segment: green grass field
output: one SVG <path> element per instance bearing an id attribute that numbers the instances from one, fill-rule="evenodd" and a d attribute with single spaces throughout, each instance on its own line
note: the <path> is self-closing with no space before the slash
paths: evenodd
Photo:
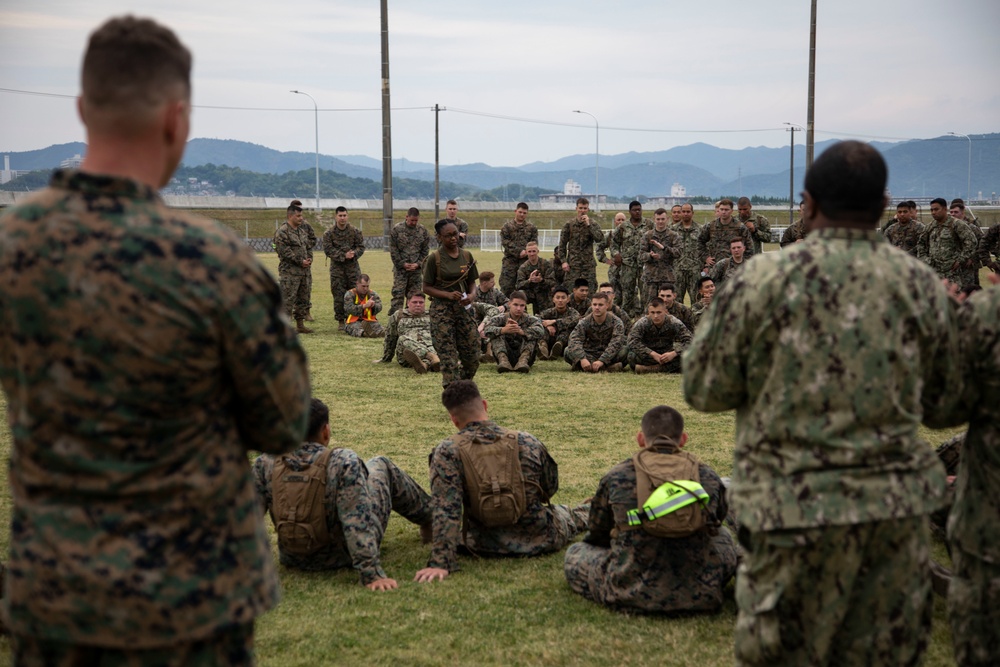
<path id="1" fill-rule="evenodd" d="M 717 615 L 680 618 L 631 617 L 605 610 L 570 592 L 562 572 L 563 553 L 525 560 L 461 560 L 462 570 L 440 583 L 421 585 L 411 582 L 415 572 L 426 564 L 430 548 L 420 544 L 417 528 L 394 515 L 382 546 L 382 566 L 401 583 L 399 590 L 376 594 L 361 587 L 356 572 L 310 573 L 280 570 L 285 594 L 279 607 L 258 620 L 256 646 L 260 666 L 343 664 L 374 665 L 697 665 L 701 667 L 732 664 L 732 633 L 737 609 L 731 597 Z M 589 377 L 569 373 L 567 363 L 539 361 L 529 375 L 497 374 L 494 367 L 482 366 L 476 379 L 496 422 L 535 433 L 547 446 L 560 467 L 561 487 L 553 502 L 576 503 L 592 495 L 604 471 L 633 452 L 640 416 L 651 406 L 664 403 L 679 407 L 686 417 L 691 450 L 725 476 L 732 470 L 733 413 L 705 415 L 685 407 L 678 376 L 620 374 Z M 363 457 L 386 454 L 427 488 L 427 457 L 434 444 L 454 431 L 440 403 L 440 376 L 418 375 L 395 364 L 371 364 L 383 353 L 381 340 L 361 340 L 338 334 L 322 256 L 316 256 L 313 295 L 316 333 L 302 338 L 309 355 L 314 395 L 329 403 L 335 444 L 355 449 Z M 935 599 L 933 638 L 925 665 L 954 665 L 943 600 Z M 388 309 L 391 274 L 388 253 L 371 249 L 360 260 Z M 480 270 L 500 270 L 500 253 L 477 253 Z M 0 524 L 10 525 L 10 488 L 0 494 Z M 0 458 L 9 459 L 12 437 L 5 423 L 0 428 Z M 924 438 L 936 444 L 953 433 L 924 431 Z M 7 639 L 0 639 L 0 663 L 10 661 Z M 9 531 L 0 531 L 0 553 L 8 552 Z M 361 416 L 374 417 L 378 426 L 367 428 L 358 424 Z M 261 260 L 276 273 L 276 256 L 262 255 Z"/>

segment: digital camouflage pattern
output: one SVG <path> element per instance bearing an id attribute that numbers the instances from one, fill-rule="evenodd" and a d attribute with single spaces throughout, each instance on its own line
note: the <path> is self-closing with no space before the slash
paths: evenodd
<path id="1" fill-rule="evenodd" d="M 717 218 L 703 225 L 698 238 L 700 258 L 704 265 L 708 257 L 712 257 L 716 263 L 730 256 L 730 242 L 736 238 L 742 239 L 746 249 L 745 258 L 753 257 L 753 240 L 747 227 L 734 216 L 728 224 L 722 222 L 721 218 Z"/>
<path id="2" fill-rule="evenodd" d="M 608 310 L 607 312 L 616 316 L 621 320 L 625 328 L 626 337 L 630 330 L 633 322 L 632 318 L 621 308 L 617 304 L 613 304 Z M 592 308 L 588 307 L 586 311 L 584 312 L 582 317 L 586 317 L 592 314 Z"/>
<path id="3" fill-rule="evenodd" d="M 527 221 L 521 224 L 512 219 L 505 222 L 500 231 L 500 240 L 503 253 L 500 276 L 498 282 L 501 290 L 508 295 L 515 289 L 519 267 L 526 259 L 520 255 L 525 249 L 528 242 L 538 242 L 538 231 L 534 224 Z"/>
<path id="4" fill-rule="evenodd" d="M 634 317 L 642 310 L 641 297 L 641 283 L 644 265 L 648 258 L 648 253 L 645 249 L 645 236 L 653 227 L 652 221 L 644 218 L 636 225 L 631 219 L 627 220 L 612 231 L 610 247 L 612 259 L 620 253 L 622 262 L 618 272 L 618 280 L 620 287 L 616 286 L 616 300 L 625 312 Z"/>
<path id="5" fill-rule="evenodd" d="M 949 593 L 948 606 L 958 664 L 963 665 L 1000 665 L 1000 568 L 1000 534 L 997 530 L 997 519 L 1000 515 L 1000 415 L 997 410 L 1000 399 L 1000 287 L 993 286 L 971 296 L 962 314 L 967 347 L 965 393 L 956 419 L 969 421 L 969 428 L 963 445 L 956 484 L 956 495 L 948 523 L 948 531 L 954 568 Z"/>
<path id="6" fill-rule="evenodd" d="M 360 278 L 361 271 L 358 259 L 365 252 L 365 244 L 362 232 L 348 223 L 343 230 L 335 224 L 325 231 L 322 238 L 323 251 L 330 261 L 329 269 L 331 290 L 334 300 L 335 316 L 338 322 L 343 322 L 346 318 L 344 311 L 344 305 L 337 297 L 353 287 Z M 346 260 L 346 253 L 354 251 L 354 258 Z"/>
<path id="7" fill-rule="evenodd" d="M 284 305 L 289 316 L 296 320 L 304 318 L 310 306 L 311 267 L 302 266 L 302 262 L 313 257 L 313 247 L 309 241 L 309 233 L 304 222 L 294 229 L 286 220 L 275 233 L 273 243 L 279 258 L 279 278 Z M 316 238 L 313 234 L 313 245 Z"/>
<path id="8" fill-rule="evenodd" d="M 622 530 L 628 523 L 627 512 L 639 506 L 636 491 L 636 475 L 632 460 L 628 459 L 613 467 L 602 479 L 592 500 L 586 534 L 583 541 L 570 546 L 565 557 L 564 572 L 571 589 L 589 599 L 614 609 L 643 613 L 716 611 L 723 605 L 723 590 L 736 572 L 737 550 L 729 531 L 719 528 L 728 511 L 721 479 L 704 463 L 699 466 L 701 484 L 710 496 L 707 512 L 714 526 L 686 538 L 663 538 L 654 536 L 643 530 Z"/>
<path id="9" fill-rule="evenodd" d="M 613 314 L 608 313 L 603 323 L 595 322 L 592 315 L 588 315 L 579 321 L 569 336 L 569 341 L 563 357 L 575 368 L 582 359 L 586 358 L 590 362 L 601 361 L 604 366 L 608 366 L 618 361 L 625 361 L 619 358 L 622 349 L 626 342 L 625 327 L 621 319 Z"/>
<path id="10" fill-rule="evenodd" d="M 675 283 L 675 266 L 681 254 L 681 237 L 669 227 L 662 231 L 652 229 L 645 233 L 642 240 L 640 259 L 644 266 L 642 275 L 643 285 L 643 301 L 637 311 L 632 314 L 633 318 L 643 309 L 650 299 L 656 296 L 661 284 Z M 654 241 L 664 246 L 661 250 Z M 652 257 L 653 253 L 659 257 Z"/>
<path id="11" fill-rule="evenodd" d="M 750 232 L 753 241 L 752 252 L 753 255 L 758 255 L 763 252 L 763 244 L 772 242 L 769 219 L 761 215 L 750 213 L 752 214 L 745 219 L 740 215 L 733 216 L 745 225 L 747 221 L 752 221 L 755 227 L 754 231 Z"/>
<path id="12" fill-rule="evenodd" d="M 480 350 L 478 327 L 470 308 L 466 308 L 458 301 L 432 298 L 429 310 L 431 319 L 431 332 L 435 349 L 439 355 L 443 386 L 447 387 L 455 379 L 473 379 L 479 366 Z M 424 263 L 423 284 L 446 291 L 455 291 L 465 294 L 473 294 L 479 274 L 475 259 L 469 251 L 459 249 L 459 257 L 452 258 L 442 251 L 437 251 Z"/>
<path id="13" fill-rule="evenodd" d="M 971 284 L 980 285 L 979 276 L 979 269 L 990 264 L 990 258 L 989 253 L 984 244 L 984 234 L 977 221 L 969 220 L 965 220 L 976 239 L 977 245 L 974 257 L 966 263 L 966 272 L 963 285 L 967 285 Z"/>
<path id="14" fill-rule="evenodd" d="M 666 309 L 668 314 L 676 318 L 682 322 L 688 330 L 693 332 L 694 328 L 692 310 L 678 301 L 676 299 L 673 304 L 668 308 Z"/>
<path id="15" fill-rule="evenodd" d="M 691 311 L 692 315 L 691 317 L 693 326 L 692 331 L 693 332 L 709 309 L 712 302 L 706 303 L 700 299 L 692 306 Z"/>
<path id="16" fill-rule="evenodd" d="M 570 299 L 568 303 L 568 307 L 577 311 L 582 318 L 590 309 L 591 300 L 589 296 L 578 302 L 572 292 L 570 294 Z"/>
<path id="17" fill-rule="evenodd" d="M 478 302 L 487 304 L 498 308 L 506 305 L 509 299 L 506 294 L 496 287 L 494 287 L 487 292 L 477 292 L 475 301 Z"/>
<path id="18" fill-rule="evenodd" d="M 409 294 L 422 288 L 421 267 L 408 271 L 404 269 L 404 264 L 411 263 L 422 265 L 429 253 L 430 236 L 427 230 L 419 224 L 411 228 L 404 221 L 397 224 L 391 229 L 388 241 L 394 279 L 391 292 L 390 315 L 403 307 Z"/>
<path id="19" fill-rule="evenodd" d="M 313 571 L 352 567 L 359 572 L 362 586 L 387 577 L 380 561 L 380 546 L 392 509 L 416 525 L 427 525 L 431 522 L 430 496 L 411 477 L 401 470 L 389 458 L 378 456 L 364 463 L 351 449 L 334 447 L 327 462 L 327 480 L 324 497 L 330 542 L 327 546 L 308 556 L 281 552 L 279 543 L 279 558 L 282 565 L 295 569 Z M 276 456 L 262 455 L 254 462 L 253 473 L 255 490 L 273 521 L 273 475 Z M 283 457 L 290 470 L 305 471 L 326 448 L 322 443 L 306 442 L 293 452 Z"/>
<path id="20" fill-rule="evenodd" d="M 636 321 L 627 337 L 628 363 L 634 370 L 636 365 L 654 366 L 658 364 L 649 353 L 662 354 L 672 350 L 678 353 L 678 357 L 664 365 L 664 372 L 680 373 L 681 369 L 681 354 L 686 350 L 692 339 L 690 330 L 679 320 L 668 314 L 663 324 L 658 327 L 647 317 L 643 317 Z"/>
<path id="21" fill-rule="evenodd" d="M 968 274 L 965 264 L 975 259 L 978 244 L 975 236 L 967 224 L 950 216 L 942 222 L 932 220 L 926 224 L 918 243 L 918 257 L 931 266 L 939 276 L 964 286 Z"/>
<path id="22" fill-rule="evenodd" d="M 607 280 L 614 288 L 616 297 L 615 299 L 616 303 L 620 303 L 622 291 L 620 277 L 619 278 L 620 269 L 614 262 L 609 259 L 607 252 L 610 247 L 614 228 L 605 234 L 603 241 L 595 245 L 596 259 L 598 263 L 606 264 L 608 266 L 607 273 Z"/>
<path id="23" fill-rule="evenodd" d="M 797 219 L 790 226 L 786 228 L 782 235 L 779 245 L 782 248 L 795 243 L 806 238 L 806 232 L 804 227 L 804 223 L 802 219 Z"/>
<path id="24" fill-rule="evenodd" d="M 528 433 L 518 432 L 519 457 L 525 484 L 526 504 L 524 513 L 514 526 L 485 528 L 470 513 L 465 518 L 468 525 L 464 546 L 477 554 L 495 556 L 535 556 L 560 550 L 578 533 L 585 529 L 589 504 L 572 507 L 548 504 L 549 499 L 558 491 L 558 468 L 540 441 Z M 463 508 L 468 496 L 464 488 L 461 457 L 454 436 L 439 443 L 429 456 L 433 519 L 433 549 L 427 566 L 453 572 L 458 571 L 457 549 L 463 542 Z M 494 441 L 502 436 L 504 431 L 490 420 L 470 423 L 455 435 L 472 434 L 484 441 Z"/>
<path id="25" fill-rule="evenodd" d="M 553 335 L 546 330 L 546 339 L 550 351 L 556 342 L 562 342 L 564 349 L 568 344 L 570 335 L 573 330 L 580 319 L 580 313 L 575 309 L 567 306 L 566 310 L 561 314 L 554 306 L 543 311 L 539 316 L 539 320 L 555 320 L 553 325 L 555 329 L 555 334 Z"/>
<path id="26" fill-rule="evenodd" d="M 719 288 L 746 265 L 748 258 L 744 256 L 743 261 L 737 264 L 731 256 L 719 262 L 712 267 L 711 276 L 717 289 Z"/>
<path id="27" fill-rule="evenodd" d="M 430 315 L 426 312 L 419 316 L 411 315 L 408 309 L 402 309 L 390 315 L 386 329 L 386 333 L 384 341 L 382 363 L 389 363 L 396 354 L 400 366 L 409 367 L 402 354 L 402 350 L 410 350 L 422 360 L 427 362 L 430 354 L 436 354 L 431 333 Z"/>
<path id="28" fill-rule="evenodd" d="M 526 260 L 518 269 L 515 284 L 515 288 L 524 292 L 527 298 L 527 303 L 532 305 L 533 312 L 536 316 L 542 311 L 550 307 L 551 303 L 551 291 L 556 285 L 554 274 L 551 261 L 538 257 L 538 263 L 533 265 Z M 537 270 L 541 280 L 533 283 L 530 278 L 532 273 Z"/>
<path id="29" fill-rule="evenodd" d="M 484 332 L 491 342 L 494 356 L 498 358 L 501 353 L 507 356 L 511 364 L 515 364 L 522 353 L 527 352 L 529 356 L 528 365 L 533 364 L 536 356 L 536 347 L 539 341 L 544 339 L 547 333 L 539 318 L 524 313 L 519 320 L 515 320 L 524 332 L 524 336 L 513 334 L 505 334 L 500 331 L 510 319 L 515 319 L 507 314 L 497 315 L 487 320 L 484 328 Z"/>
<path id="30" fill-rule="evenodd" d="M 382 338 L 385 334 L 385 329 L 374 319 L 383 307 L 380 297 L 374 290 L 369 290 L 364 301 L 357 303 L 358 299 L 355 289 L 351 288 L 344 293 L 342 304 L 345 315 L 351 317 L 362 318 L 346 324 L 345 333 L 354 337 L 371 338 Z M 365 319 L 367 311 L 369 319 Z"/>
<path id="31" fill-rule="evenodd" d="M 990 227 L 984 235 L 982 242 L 982 246 L 991 262 L 990 268 L 995 272 L 1000 271 L 1000 267 L 996 264 L 1000 259 L 1000 222 Z"/>
<path id="32" fill-rule="evenodd" d="M 921 222 L 909 221 L 906 223 L 894 222 L 885 230 L 884 234 L 887 241 L 894 246 L 906 252 L 915 257 L 917 256 L 919 238 L 924 231 L 924 226 Z"/>
<path id="33" fill-rule="evenodd" d="M 317 245 L 317 237 L 313 228 L 307 221 L 303 220 L 301 225 L 305 230 L 307 243 L 310 250 L 310 257 L 312 257 L 312 253 L 315 249 Z M 307 274 L 306 291 L 307 300 L 306 313 L 308 314 L 311 309 L 312 304 L 311 299 L 313 281 L 312 280 L 312 271 L 310 266 Z"/>
<path id="34" fill-rule="evenodd" d="M 679 254 L 674 263 L 674 279 L 677 290 L 677 300 L 683 302 L 686 295 L 691 303 L 695 301 L 698 290 L 698 284 L 704 264 L 701 254 L 699 239 L 701 232 L 701 226 L 693 222 L 690 227 L 684 227 L 683 223 L 674 225 L 670 228 L 678 235 L 678 244 Z"/>
<path id="35" fill-rule="evenodd" d="M 241 239 L 214 222 L 168 208 L 154 189 L 126 179 L 57 170 L 49 188 L 7 209 L 0 224 L 0 370 L 13 444 L 9 475 L 13 503 L 5 610 L 12 632 L 40 639 L 135 650 L 168 646 L 204 638 L 227 626 L 248 623 L 278 602 L 278 581 L 246 458 L 249 449 L 278 453 L 298 447 L 306 427 L 310 394 L 306 357 L 284 313 L 277 285 Z"/>
<path id="36" fill-rule="evenodd" d="M 589 224 L 578 221 L 574 218 L 567 222 L 561 231 L 559 242 L 560 255 L 570 268 L 565 272 L 563 284 L 571 288 L 577 278 L 587 278 L 591 294 L 596 293 L 598 286 L 596 275 L 596 262 L 594 254 L 594 245 L 601 243 L 604 239 L 604 234 L 598 222 L 591 218 Z"/>

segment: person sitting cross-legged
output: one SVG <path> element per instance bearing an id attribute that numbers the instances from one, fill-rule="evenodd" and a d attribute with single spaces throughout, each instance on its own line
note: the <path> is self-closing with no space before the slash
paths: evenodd
<path id="1" fill-rule="evenodd" d="M 369 288 L 370 280 L 368 274 L 361 274 L 354 287 L 344 293 L 344 311 L 346 315 L 345 333 L 354 337 L 375 338 L 385 337 L 385 332 L 381 324 L 377 322 L 376 315 L 382 310 L 382 305 L 379 295 Z"/>
<path id="2" fill-rule="evenodd" d="M 600 371 L 617 372 L 622 370 L 621 352 L 626 340 L 624 323 L 617 316 L 608 312 L 611 303 L 607 294 L 599 292 L 591 298 L 591 312 L 579 321 L 569 337 L 568 345 L 563 356 L 572 369 L 595 373 Z"/>
<path id="3" fill-rule="evenodd" d="M 525 293 L 515 290 L 510 296 L 507 305 L 509 313 L 496 315 L 487 321 L 483 331 L 490 340 L 492 352 L 496 359 L 498 372 L 502 373 L 509 372 L 528 373 L 535 360 L 537 343 L 545 336 L 546 332 L 539 318 L 526 314 L 527 300 Z M 515 360 L 512 367 L 511 360 Z"/>
<path id="4" fill-rule="evenodd" d="M 637 374 L 662 372 L 669 373 L 681 373 L 681 354 L 691 342 L 692 337 L 690 332 L 681 321 L 667 313 L 665 304 L 658 296 L 650 301 L 647 307 L 647 315 L 639 319 L 633 326 L 628 336 L 628 360 L 631 367 Z"/>

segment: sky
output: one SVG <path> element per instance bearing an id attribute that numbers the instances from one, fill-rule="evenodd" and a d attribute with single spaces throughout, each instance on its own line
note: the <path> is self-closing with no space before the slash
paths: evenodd
<path id="1" fill-rule="evenodd" d="M 574 1 L 390 0 L 388 4 L 393 157 L 422 162 L 434 161 L 434 104 L 448 109 L 439 113 L 441 163 L 515 166 L 593 152 L 599 139 L 601 155 L 660 150 L 701 142 L 727 148 L 788 145 L 787 121 L 805 127 L 807 116 L 810 0 L 676 0 Z M 381 156 L 381 72 L 379 3 L 338 0 L 217 0 L 194 2 L 187 0 L 1 0 L 0 5 L 0 152 L 33 150 L 86 138 L 72 99 L 79 93 L 79 66 L 89 33 L 109 17 L 127 13 L 154 18 L 175 30 L 194 55 L 192 137 L 242 140 L 284 151 L 315 151 L 317 115 L 309 98 L 288 92 L 294 88 L 310 94 L 317 103 L 319 151 L 324 154 Z M 815 124 L 817 141 L 834 138 L 891 141 L 999 131 L 1000 1 L 984 0 L 818 0 Z"/>

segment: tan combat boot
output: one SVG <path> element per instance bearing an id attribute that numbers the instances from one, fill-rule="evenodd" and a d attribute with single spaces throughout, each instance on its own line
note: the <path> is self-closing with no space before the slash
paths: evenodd
<path id="1" fill-rule="evenodd" d="M 413 367 L 417 374 L 426 374 L 428 369 L 427 366 L 421 358 L 414 352 L 408 349 L 404 349 L 402 352 L 403 359 L 412 367 Z"/>
<path id="2" fill-rule="evenodd" d="M 563 355 L 564 347 L 562 342 L 557 341 L 557 342 L 553 344 L 550 354 L 550 359 L 560 359 Z"/>
<path id="3" fill-rule="evenodd" d="M 311 309 L 307 309 L 304 319 L 304 320 L 308 322 L 314 322 L 315 320 L 311 314 Z"/>
<path id="4" fill-rule="evenodd" d="M 440 364 L 440 360 L 439 356 L 435 353 L 428 353 L 428 361 L 430 366 L 430 370 L 434 372 L 440 372 L 441 369 Z"/>
<path id="5" fill-rule="evenodd" d="M 529 363 L 530 359 L 530 352 L 527 350 L 522 351 L 516 364 L 513 370 L 516 372 L 525 374 L 530 372 L 530 367 Z"/>
<path id="6" fill-rule="evenodd" d="M 314 333 L 314 330 L 305 326 L 303 319 L 296 319 L 296 331 L 301 334 L 309 334 Z"/>
<path id="7" fill-rule="evenodd" d="M 615 373 L 622 372 L 623 368 L 622 364 L 620 362 L 616 362 L 606 367 L 606 372 L 611 373 Z"/>
<path id="8" fill-rule="evenodd" d="M 545 360 L 550 360 L 551 358 L 549 351 L 547 341 L 539 341 L 538 346 L 538 355 L 540 359 Z"/>
<path id="9" fill-rule="evenodd" d="M 492 343 L 488 341 L 485 353 L 481 357 L 479 361 L 489 363 L 495 363 L 496 359 L 493 354 L 492 349 Z"/>
<path id="10" fill-rule="evenodd" d="M 510 363 L 506 354 L 500 353 L 496 355 L 497 363 L 497 367 L 498 373 L 502 373 L 511 372 L 514 370 Z"/>
<path id="11" fill-rule="evenodd" d="M 338 331 L 344 331 L 346 326 L 345 321 L 341 320 L 338 320 Z"/>
<path id="12" fill-rule="evenodd" d="M 638 363 L 635 367 L 635 373 L 640 374 L 657 373 L 662 372 L 663 366 L 658 364 L 654 365 L 638 365 Z"/>

